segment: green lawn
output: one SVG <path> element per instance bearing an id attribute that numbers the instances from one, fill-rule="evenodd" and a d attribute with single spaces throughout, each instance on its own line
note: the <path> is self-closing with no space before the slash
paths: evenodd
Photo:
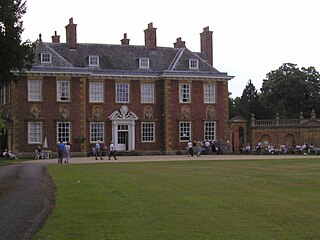
<path id="1" fill-rule="evenodd" d="M 191 240 L 224 239 L 228 240 L 243 239 L 267 239 L 301 239 L 310 240 L 320 239 L 320 159 L 303 159 L 293 160 L 207 161 L 164 162 L 70 165 L 51 165 L 48 169 L 56 184 L 56 208 L 42 229 L 34 239 L 54 239 L 58 240 L 71 239 L 98 240 L 102 239 L 143 240 Z"/>

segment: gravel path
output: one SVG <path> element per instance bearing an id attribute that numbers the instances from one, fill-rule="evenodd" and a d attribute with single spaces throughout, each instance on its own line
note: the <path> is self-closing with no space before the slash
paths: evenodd
<path id="1" fill-rule="evenodd" d="M 54 206 L 54 187 L 46 171 L 46 164 L 15 164 L 15 165 L 0 166 L 0 240 L 29 240 L 42 226 Z"/>

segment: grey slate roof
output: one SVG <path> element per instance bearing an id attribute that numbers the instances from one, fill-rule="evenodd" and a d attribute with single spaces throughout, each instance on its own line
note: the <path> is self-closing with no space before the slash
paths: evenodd
<path id="1" fill-rule="evenodd" d="M 88 44 L 78 43 L 76 49 L 70 49 L 68 43 L 45 43 L 40 41 L 37 46 L 36 51 L 36 61 L 31 71 L 44 71 L 57 72 L 61 71 L 68 72 L 87 72 L 91 74 L 112 74 L 135 75 L 162 75 L 160 74 L 170 75 L 207 76 L 230 79 L 232 78 L 225 73 L 221 73 L 209 64 L 207 62 L 204 55 L 200 53 L 195 53 L 186 48 L 179 48 L 159 47 L 155 50 L 151 51 L 145 46 L 123 45 L 101 44 Z M 95 55 L 99 56 L 99 67 L 90 67 L 88 64 L 88 59 L 90 55 Z M 40 53 L 51 53 L 52 59 L 52 63 L 48 64 L 41 63 L 40 58 Z M 139 69 L 139 58 L 149 58 L 150 65 L 150 69 Z M 198 59 L 199 63 L 199 70 L 189 70 L 189 59 Z"/>

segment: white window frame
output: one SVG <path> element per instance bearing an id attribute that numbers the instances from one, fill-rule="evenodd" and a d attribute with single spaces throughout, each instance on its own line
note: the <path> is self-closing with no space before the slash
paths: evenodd
<path id="1" fill-rule="evenodd" d="M 142 122 L 141 125 L 141 138 L 142 142 L 146 143 L 147 142 L 155 142 L 155 122 Z"/>
<path id="2" fill-rule="evenodd" d="M 199 69 L 199 63 L 198 59 L 189 59 L 189 69 Z"/>
<path id="3" fill-rule="evenodd" d="M 129 103 L 129 99 L 130 87 L 129 83 L 116 83 L 115 87 L 116 89 L 116 93 L 115 95 L 116 99 L 116 103 Z"/>
<path id="4" fill-rule="evenodd" d="M 51 64 L 50 63 L 52 62 L 52 58 L 51 53 L 41 53 L 40 57 L 41 55 L 41 63 Z"/>
<path id="5" fill-rule="evenodd" d="M 91 143 L 99 141 L 104 142 L 105 128 L 105 123 L 103 122 L 90 122 L 90 141 Z"/>
<path id="6" fill-rule="evenodd" d="M 148 58 L 139 58 L 139 68 L 142 69 L 149 69 L 150 67 L 150 59 Z"/>
<path id="7" fill-rule="evenodd" d="M 183 83 L 179 84 L 179 102 L 182 103 L 190 103 L 191 101 L 191 84 L 186 83 Z"/>
<path id="8" fill-rule="evenodd" d="M 203 94 L 204 98 L 204 103 L 215 103 L 216 101 L 216 89 L 215 84 L 204 84 Z"/>
<path id="9" fill-rule="evenodd" d="M 141 83 L 141 103 L 154 103 L 154 84 L 152 83 Z"/>
<path id="10" fill-rule="evenodd" d="M 104 83 L 102 82 L 90 82 L 89 85 L 89 102 L 94 103 L 100 103 L 104 101 Z"/>
<path id="11" fill-rule="evenodd" d="M 28 144 L 42 144 L 42 140 L 43 124 L 42 122 L 28 122 Z"/>
<path id="12" fill-rule="evenodd" d="M 66 102 L 70 101 L 70 81 L 62 80 L 58 80 L 57 83 L 57 101 Z"/>
<path id="13" fill-rule="evenodd" d="M 203 127 L 204 125 L 204 139 L 206 140 L 210 140 L 215 141 L 216 139 L 216 122 L 214 121 L 205 121 Z"/>
<path id="14" fill-rule="evenodd" d="M 57 142 L 59 142 L 61 141 L 65 143 L 68 142 L 70 142 L 71 138 L 71 122 L 57 122 L 56 128 L 57 127 L 56 131 L 57 135 Z"/>
<path id="15" fill-rule="evenodd" d="M 28 101 L 35 101 L 39 102 L 42 101 L 42 81 L 40 80 L 28 80 Z"/>
<path id="16" fill-rule="evenodd" d="M 99 66 L 99 56 L 97 55 L 90 55 L 88 59 L 89 61 L 89 66 L 91 67 L 95 67 Z"/>
<path id="17" fill-rule="evenodd" d="M 180 122 L 179 125 L 179 138 L 180 142 L 189 142 L 187 141 L 192 140 L 192 123 L 190 122 Z"/>

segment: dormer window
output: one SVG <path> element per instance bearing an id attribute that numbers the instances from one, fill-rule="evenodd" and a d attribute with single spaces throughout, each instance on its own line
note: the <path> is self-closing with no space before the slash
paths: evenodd
<path id="1" fill-rule="evenodd" d="M 149 69 L 149 58 L 140 58 L 139 61 L 139 65 L 140 69 Z"/>
<path id="2" fill-rule="evenodd" d="M 41 63 L 51 63 L 51 54 L 49 53 L 41 53 Z"/>
<path id="3" fill-rule="evenodd" d="M 93 56 L 89 56 L 89 66 L 94 67 L 99 66 L 99 56 L 95 55 L 91 55 Z"/>
<path id="4" fill-rule="evenodd" d="M 199 69 L 199 63 L 197 59 L 189 59 L 189 69 Z"/>

